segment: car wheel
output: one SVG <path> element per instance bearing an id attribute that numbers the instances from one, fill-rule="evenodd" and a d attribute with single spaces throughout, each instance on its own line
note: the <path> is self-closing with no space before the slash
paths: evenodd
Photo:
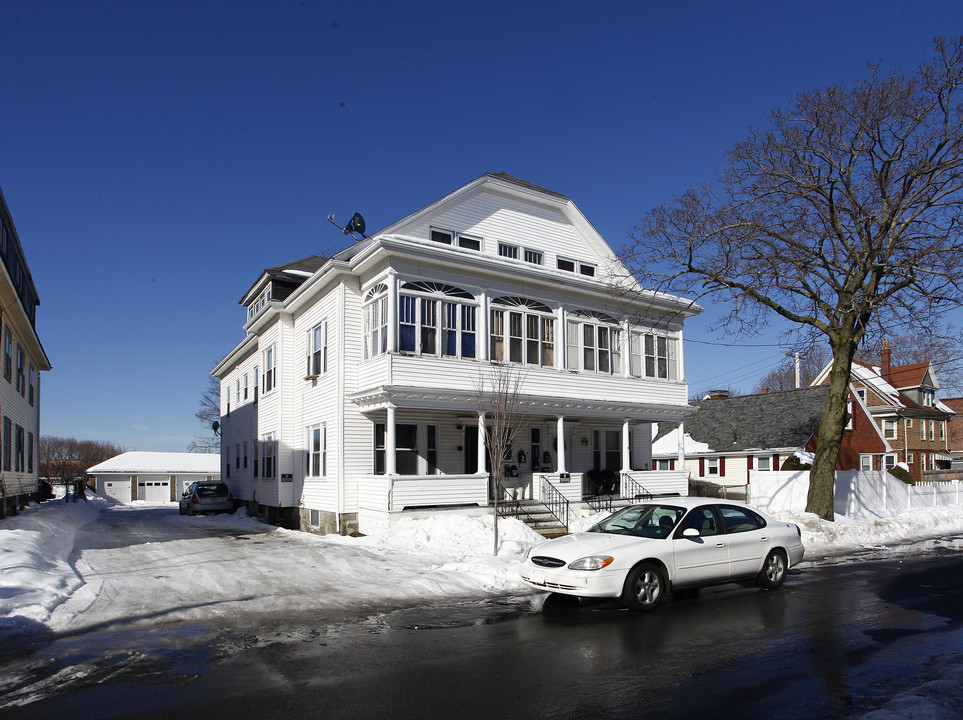
<path id="1" fill-rule="evenodd" d="M 642 563 L 631 570 L 626 579 L 622 595 L 623 605 L 632 610 L 641 611 L 653 609 L 659 605 L 666 594 L 667 586 L 664 573 L 660 567 L 651 563 Z"/>
<path id="2" fill-rule="evenodd" d="M 185 511 L 183 507 L 184 506 L 179 505 L 179 513 L 181 516 L 185 515 Z"/>
<path id="3" fill-rule="evenodd" d="M 782 585 L 785 579 L 787 571 L 787 564 L 784 554 L 778 550 L 773 550 L 768 553 L 764 562 L 763 567 L 757 577 L 757 584 L 761 587 L 769 589 L 777 588 Z"/>

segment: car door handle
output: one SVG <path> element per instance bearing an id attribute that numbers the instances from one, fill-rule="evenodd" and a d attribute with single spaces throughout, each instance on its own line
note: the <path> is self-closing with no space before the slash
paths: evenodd
<path id="1" fill-rule="evenodd" d="M 759 538 L 761 542 L 766 542 L 769 540 L 768 536 L 763 536 Z"/>
<path id="2" fill-rule="evenodd" d="M 724 542 L 720 542 L 715 544 L 717 548 L 722 548 L 726 546 L 726 543 Z"/>

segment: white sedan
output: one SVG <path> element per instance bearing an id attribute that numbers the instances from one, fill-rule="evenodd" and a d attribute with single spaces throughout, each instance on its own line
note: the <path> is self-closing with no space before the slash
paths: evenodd
<path id="1" fill-rule="evenodd" d="M 708 498 L 674 498 L 625 507 L 602 520 L 587 531 L 557 538 L 530 548 L 519 568 L 520 577 L 532 588 L 582 597 L 620 597 L 627 608 L 644 611 L 658 606 L 670 590 L 752 579 L 764 588 L 777 588 L 783 583 L 788 569 L 801 561 L 804 553 L 800 529 L 796 524 L 776 521 L 746 503 Z"/>

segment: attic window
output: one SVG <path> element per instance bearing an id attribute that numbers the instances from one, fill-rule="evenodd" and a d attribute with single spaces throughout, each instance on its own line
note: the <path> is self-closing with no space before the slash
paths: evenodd
<path id="1" fill-rule="evenodd" d="M 435 242 L 451 245 L 453 242 L 453 232 L 432 228 L 430 232 L 430 239 Z"/>
<path id="2" fill-rule="evenodd" d="M 519 258 L 519 246 L 503 243 L 498 243 L 498 252 L 499 256 L 515 259 Z"/>
<path id="3" fill-rule="evenodd" d="M 458 240 L 458 246 L 465 249 L 476 250 L 476 251 L 481 249 L 481 240 L 477 238 L 464 237 L 459 235 Z"/>
<path id="4" fill-rule="evenodd" d="M 540 265 L 542 264 L 543 254 L 539 251 L 524 249 L 524 261 L 530 263 Z"/>
<path id="5" fill-rule="evenodd" d="M 579 263 L 579 270 L 580 274 L 590 277 L 595 277 L 596 270 L 595 266 L 585 263 Z"/>
<path id="6" fill-rule="evenodd" d="M 569 272 L 575 272 L 576 263 L 574 260 L 570 260 L 559 257 L 557 260 L 557 268 L 564 271 Z"/>

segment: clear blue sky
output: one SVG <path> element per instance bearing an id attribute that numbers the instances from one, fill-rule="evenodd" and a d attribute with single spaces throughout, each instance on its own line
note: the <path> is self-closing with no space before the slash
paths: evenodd
<path id="1" fill-rule="evenodd" d="M 42 434 L 108 440 L 136 450 L 182 450 L 201 428 L 193 416 L 211 367 L 242 339 L 243 310 L 236 302 L 265 267 L 341 248 L 345 238 L 325 220 L 330 212 L 342 223 L 355 211 L 364 213 L 370 233 L 487 172 L 505 171 L 571 197 L 614 248 L 646 210 L 715 175 L 724 152 L 770 109 L 785 104 L 799 91 L 855 77 L 868 59 L 908 68 L 931 54 L 933 36 L 963 33 L 963 4 L 957 1 L 711 2 L 368 2 L 48 1 L 7 0 L 0 5 L 0 70 L 2 81 L 0 180 L 40 295 L 38 330 L 54 369 L 42 376 Z M 783 357 L 779 348 L 734 349 L 687 343 L 687 373 L 692 389 L 731 385 L 746 390 Z M 707 314 L 689 324 L 688 338 L 709 341 Z"/>

